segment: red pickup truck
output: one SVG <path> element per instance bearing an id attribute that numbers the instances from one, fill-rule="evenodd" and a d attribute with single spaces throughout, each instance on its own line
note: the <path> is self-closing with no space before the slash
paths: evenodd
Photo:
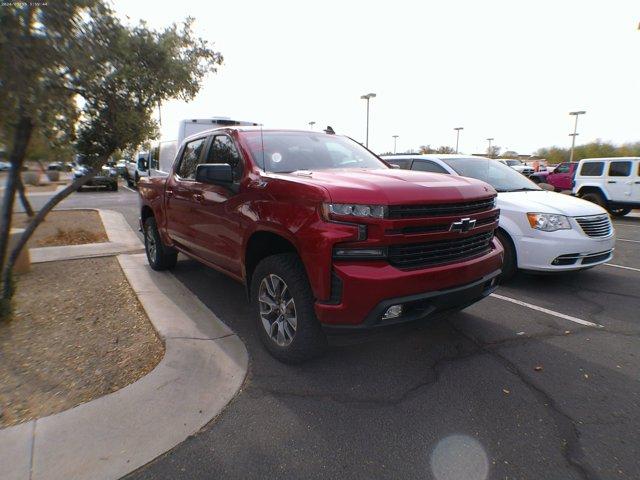
<path id="1" fill-rule="evenodd" d="M 359 330 L 436 316 L 462 309 L 494 291 L 504 252 L 494 237 L 499 215 L 495 202 L 496 192 L 484 182 L 460 177 L 393 169 L 371 152 L 346 136 L 316 132 L 233 127 L 206 131 L 186 139 L 180 147 L 169 176 L 144 178 L 140 180 L 141 221 L 149 263 L 156 271 L 174 267 L 179 251 L 245 284 L 252 304 L 260 337 L 270 353 L 283 362 L 298 362 L 319 354 L 326 346 L 326 332 Z"/>

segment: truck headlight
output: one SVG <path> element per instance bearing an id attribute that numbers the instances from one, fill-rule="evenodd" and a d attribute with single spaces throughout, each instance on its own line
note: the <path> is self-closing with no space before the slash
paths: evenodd
<path id="1" fill-rule="evenodd" d="M 531 227 L 538 230 L 549 232 L 560 230 L 570 229 L 572 228 L 567 216 L 555 214 L 543 213 L 527 213 L 527 217 Z"/>
<path id="2" fill-rule="evenodd" d="M 335 204 L 331 203 L 324 205 L 326 211 L 329 215 L 338 216 L 349 216 L 354 217 L 385 218 L 387 213 L 387 207 L 382 205 L 371 205 L 349 204 Z"/>

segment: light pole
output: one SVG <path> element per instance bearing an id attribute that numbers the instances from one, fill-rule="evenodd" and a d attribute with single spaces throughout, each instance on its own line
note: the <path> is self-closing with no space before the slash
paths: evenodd
<path id="1" fill-rule="evenodd" d="M 493 137 L 485 139 L 488 141 L 488 154 L 490 158 L 492 157 L 491 146 L 491 144 L 494 139 Z"/>
<path id="2" fill-rule="evenodd" d="M 587 112 L 585 111 L 573 111 L 575 112 L 571 112 L 568 114 L 575 116 L 574 132 L 573 134 L 569 134 L 569 136 L 572 136 L 572 144 L 570 154 L 570 162 L 572 162 L 574 157 L 575 140 L 577 135 L 578 135 L 577 130 L 578 119 L 579 115 L 584 114 Z"/>
<path id="3" fill-rule="evenodd" d="M 316 123 L 315 121 L 311 121 L 307 123 L 309 124 L 311 130 L 313 130 L 313 128 Z"/>
<path id="4" fill-rule="evenodd" d="M 464 129 L 464 127 L 457 127 L 453 129 L 457 132 L 456 135 L 456 144 L 455 153 L 458 154 L 459 140 L 460 131 Z"/>
<path id="5" fill-rule="evenodd" d="M 392 136 L 394 139 L 394 149 L 393 153 L 395 154 L 396 153 L 397 139 L 400 136 L 398 135 L 394 135 Z"/>
<path id="6" fill-rule="evenodd" d="M 370 99 L 376 97 L 376 93 L 370 93 L 363 95 L 359 98 L 366 100 L 366 136 L 365 145 L 368 149 L 369 126 L 369 107 Z"/>

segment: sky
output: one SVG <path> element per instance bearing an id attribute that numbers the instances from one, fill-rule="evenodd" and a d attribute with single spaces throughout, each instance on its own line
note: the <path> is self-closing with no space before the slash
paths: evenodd
<path id="1" fill-rule="evenodd" d="M 190 16 L 195 17 L 195 32 L 224 55 L 224 65 L 206 78 L 200 92 L 192 102 L 172 101 L 162 105 L 162 139 L 175 140 L 180 119 L 222 116 L 258 122 L 267 127 L 309 129 L 308 122 L 315 121 L 316 130 L 331 125 L 337 133 L 365 142 L 366 102 L 359 97 L 367 93 L 376 93 L 370 104 L 369 148 L 378 153 L 393 151 L 393 135 L 398 135 L 397 152 L 429 146 L 455 145 L 455 127 L 462 127 L 459 150 L 467 154 L 487 151 L 487 138 L 494 137 L 493 144 L 525 155 L 552 144 L 569 148 L 574 119 L 569 111 L 586 110 L 579 120 L 577 145 L 598 139 L 620 143 L 640 140 L 640 2 L 636 0 L 565 0 L 507 1 L 495 0 L 387 1 L 181 0 L 116 0 L 113 6 L 121 17 L 132 24 L 142 20 L 159 29 Z"/>

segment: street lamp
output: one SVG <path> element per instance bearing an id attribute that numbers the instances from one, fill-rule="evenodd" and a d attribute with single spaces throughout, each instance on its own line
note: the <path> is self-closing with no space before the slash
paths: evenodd
<path id="1" fill-rule="evenodd" d="M 313 128 L 316 123 L 315 121 L 311 121 L 307 123 L 309 124 L 311 130 L 313 130 Z"/>
<path id="2" fill-rule="evenodd" d="M 488 141 L 488 153 L 489 157 L 492 157 L 491 146 L 491 144 L 494 139 L 493 137 L 485 139 Z"/>
<path id="3" fill-rule="evenodd" d="M 397 139 L 400 136 L 398 135 L 394 135 L 392 136 L 394 140 L 394 149 L 393 153 L 395 154 L 396 153 Z"/>
<path id="4" fill-rule="evenodd" d="M 458 154 L 459 139 L 460 131 L 464 129 L 464 127 L 457 127 L 453 129 L 457 132 L 456 135 L 456 144 L 455 153 Z"/>
<path id="5" fill-rule="evenodd" d="M 578 135 L 577 130 L 578 119 L 579 115 L 585 114 L 587 112 L 585 111 L 573 111 L 575 112 L 571 112 L 568 114 L 575 116 L 574 132 L 573 134 L 569 134 L 569 136 L 572 136 L 572 144 L 570 154 L 570 162 L 572 162 L 574 157 L 575 140 L 577 135 Z"/>
<path id="6" fill-rule="evenodd" d="M 366 100 L 367 104 L 366 115 L 366 136 L 365 145 L 368 149 L 369 126 L 369 105 L 370 99 L 376 97 L 376 93 L 370 93 L 363 95 L 359 98 Z"/>

